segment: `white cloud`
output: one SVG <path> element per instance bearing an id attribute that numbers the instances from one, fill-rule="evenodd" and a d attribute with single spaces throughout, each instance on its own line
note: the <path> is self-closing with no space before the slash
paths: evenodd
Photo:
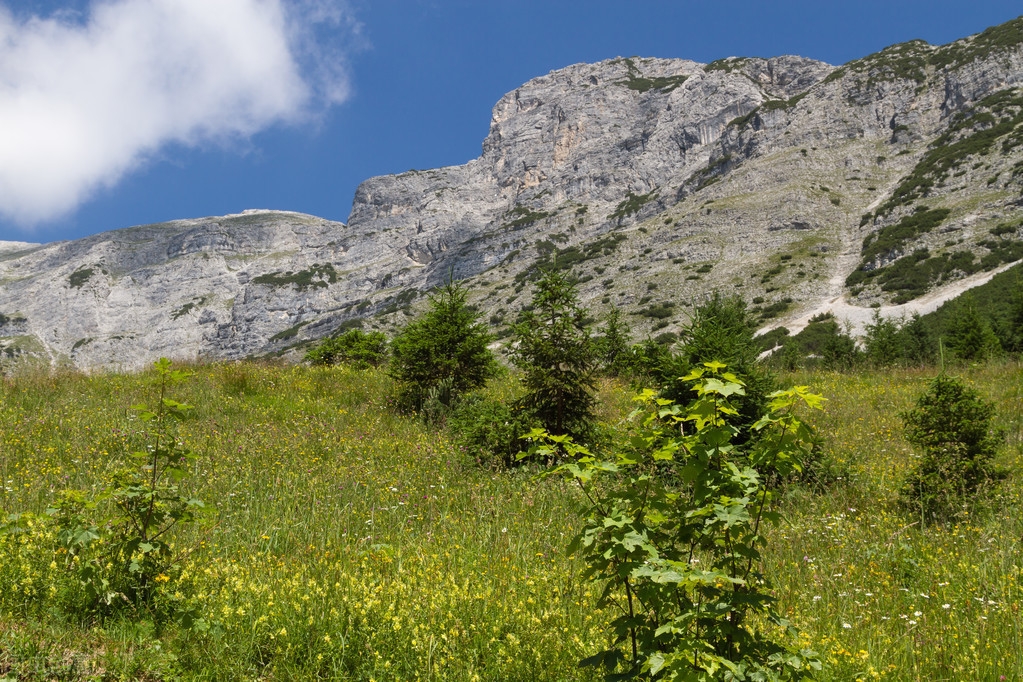
<path id="1" fill-rule="evenodd" d="M 27 226 L 71 212 L 96 189 L 111 186 L 167 143 L 178 143 L 191 146 L 246 137 L 276 122 L 300 122 L 324 106 L 345 101 L 349 92 L 343 52 L 336 45 L 338 35 L 357 36 L 358 28 L 340 0 L 95 0 L 83 21 L 61 12 L 47 18 L 18 18 L 0 4 L 0 214 Z M 336 44 L 328 48 L 327 36 Z"/>

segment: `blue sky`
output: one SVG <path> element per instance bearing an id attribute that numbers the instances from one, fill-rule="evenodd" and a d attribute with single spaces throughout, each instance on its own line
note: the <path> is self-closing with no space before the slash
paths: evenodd
<path id="1" fill-rule="evenodd" d="M 997 0 L 864 0 L 849 2 L 736 0 L 726 3 L 641 0 L 520 0 L 516 2 L 449 0 L 137 0 L 0 0 L 0 45 L 5 29 L 19 47 L 14 59 L 0 51 L 0 135 L 23 143 L 8 154 L 0 137 L 0 240 L 65 240 L 132 225 L 266 208 L 300 211 L 346 221 L 357 184 L 370 176 L 462 163 L 478 155 L 489 125 L 490 109 L 500 96 L 531 78 L 567 65 L 621 56 L 677 57 L 707 62 L 726 56 L 802 55 L 838 64 L 915 37 L 942 44 L 1018 16 L 1019 3 Z M 82 116 L 58 117 L 51 135 L 48 116 L 2 105 L 13 83 L 19 93 L 49 92 L 42 105 L 63 112 L 79 105 L 61 89 L 85 91 Z M 161 65 L 151 65 L 178 44 L 198 46 Z M 230 7 L 217 17 L 198 17 L 205 7 Z M 257 54 L 245 49 L 248 35 L 261 36 Z M 235 32 L 224 31 L 217 21 L 231 22 Z M 51 75 L 81 69 L 62 79 Z M 25 67 L 7 74 L 11 63 Z"/>

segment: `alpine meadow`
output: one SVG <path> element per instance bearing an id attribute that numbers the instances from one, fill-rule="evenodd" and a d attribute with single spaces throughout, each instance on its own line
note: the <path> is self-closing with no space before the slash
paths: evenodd
<path id="1" fill-rule="evenodd" d="M 481 156 L 464 165 L 371 178 L 359 187 L 348 224 L 296 213 L 264 211 L 135 227 L 54 244 L 0 243 L 0 680 L 336 680 L 425 682 L 1023 680 L 1023 17 L 947 45 L 910 41 L 837 67 L 803 57 L 729 58 L 710 63 L 633 57 L 571 66 L 533 80 L 498 101 Z"/>

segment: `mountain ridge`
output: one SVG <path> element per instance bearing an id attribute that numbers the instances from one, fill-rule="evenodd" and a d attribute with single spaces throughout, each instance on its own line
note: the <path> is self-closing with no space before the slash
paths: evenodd
<path id="1" fill-rule="evenodd" d="M 597 310 L 615 305 L 628 312 L 638 335 L 671 332 L 685 319 L 686 309 L 712 289 L 743 295 L 768 327 L 801 320 L 837 301 L 857 309 L 901 305 L 1023 258 L 1023 17 L 941 47 L 913 40 L 838 67 L 802 57 L 729 58 L 706 64 L 681 59 L 625 58 L 573 65 L 533 79 L 498 100 L 479 157 L 461 165 L 366 179 L 356 191 L 347 224 L 281 211 L 260 211 L 129 228 L 55 244 L 0 243 L 0 344 L 8 357 L 35 357 L 85 368 L 139 368 L 156 357 L 231 359 L 282 352 L 357 322 L 382 328 L 399 327 L 429 290 L 450 276 L 470 281 L 472 302 L 485 310 L 500 336 L 528 299 L 527 287 L 541 266 L 572 270 L 584 301 Z"/>

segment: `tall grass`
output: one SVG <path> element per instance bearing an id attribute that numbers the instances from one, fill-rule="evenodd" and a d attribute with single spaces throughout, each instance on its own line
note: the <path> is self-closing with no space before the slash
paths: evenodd
<path id="1" fill-rule="evenodd" d="M 393 388 L 383 372 L 244 364 L 196 366 L 194 379 L 176 390 L 179 397 L 197 406 L 196 415 L 182 426 L 182 438 L 200 456 L 188 485 L 216 511 L 175 538 L 183 573 L 167 589 L 192 606 L 200 621 L 192 629 L 155 623 L 144 613 L 92 623 L 67 610 L 68 573 L 54 560 L 42 525 L 30 532 L 0 539 L 0 676 L 28 679 L 170 679 L 553 680 L 590 679 L 575 663 L 602 647 L 608 615 L 593 609 L 597 587 L 583 582 L 564 549 L 576 526 L 576 492 L 556 480 L 536 481 L 528 471 L 496 472 L 480 469 L 455 449 L 442 431 L 396 413 L 387 400 Z M 831 664 L 822 679 L 1013 679 L 1023 676 L 1023 645 L 1019 618 L 1023 489 L 1016 473 L 955 528 L 927 527 L 897 505 L 897 490 L 915 457 L 903 439 L 897 413 L 911 406 L 931 375 L 902 370 L 885 374 L 820 374 L 785 377 L 826 394 L 829 408 L 816 420 L 839 480 L 822 493 L 797 485 L 785 490 L 781 503 L 787 522 L 772 531 L 766 565 L 783 609 Z M 0 505 L 5 513 L 43 510 L 66 487 L 93 488 L 143 439 L 127 408 L 152 396 L 152 375 L 32 375 L 9 380 L 0 389 Z M 1018 472 L 1023 431 L 1023 372 L 1018 365 L 995 364 L 970 370 L 966 378 L 996 404 L 1010 439 L 1001 463 Z M 608 382 L 601 389 L 601 419 L 616 425 L 629 410 L 629 388 Z M 513 379 L 489 388 L 497 396 L 515 391 Z"/>

